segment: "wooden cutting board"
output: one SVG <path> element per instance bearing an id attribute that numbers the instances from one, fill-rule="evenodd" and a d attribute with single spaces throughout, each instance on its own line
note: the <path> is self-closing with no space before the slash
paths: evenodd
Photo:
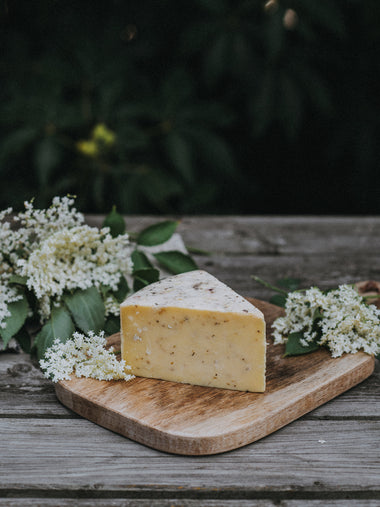
<path id="1" fill-rule="evenodd" d="M 60 381 L 56 386 L 57 397 L 64 405 L 87 419 L 136 441 L 162 451 L 186 455 L 216 454 L 243 446 L 266 436 L 337 396 L 367 378 L 374 370 L 374 358 L 363 353 L 349 354 L 334 360 L 325 349 L 303 356 L 283 358 L 284 345 L 273 345 L 270 335 L 270 328 L 273 320 L 282 314 L 283 309 L 266 302 L 250 299 L 264 313 L 267 324 L 268 347 L 267 354 L 267 388 L 265 393 L 252 393 L 188 385 L 153 379 L 137 378 L 130 381 L 100 381 L 92 379 L 72 377 L 70 381 Z M 120 346 L 120 336 L 116 333 L 107 340 L 118 350 Z"/>

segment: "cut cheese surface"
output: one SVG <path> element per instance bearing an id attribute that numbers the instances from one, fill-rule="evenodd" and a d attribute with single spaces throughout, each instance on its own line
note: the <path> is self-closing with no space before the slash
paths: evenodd
<path id="1" fill-rule="evenodd" d="M 121 335 L 122 357 L 132 368 L 132 374 L 140 376 L 207 386 L 255 392 L 263 392 L 265 388 L 265 354 L 266 350 L 265 325 L 263 314 L 245 299 L 209 273 L 198 270 L 167 278 L 148 286 L 127 298 L 121 306 Z"/>

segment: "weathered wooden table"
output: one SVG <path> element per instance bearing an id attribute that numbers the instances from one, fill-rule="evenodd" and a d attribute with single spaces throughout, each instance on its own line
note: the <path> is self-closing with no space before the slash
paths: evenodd
<path id="1" fill-rule="evenodd" d="M 124 438 L 75 415 L 57 401 L 52 384 L 43 378 L 38 368 L 26 354 L 4 353 L 0 355 L 0 505 L 85 506 L 199 506 L 314 506 L 380 506 L 380 375 L 378 363 L 375 373 L 363 383 L 264 439 L 235 451 L 207 457 L 186 457 L 159 452 Z M 244 295 L 268 300 L 270 292 L 253 282 L 250 275 L 255 274 L 271 282 L 286 276 L 301 278 L 304 286 L 317 285 L 323 288 L 369 279 L 380 280 L 380 218 L 275 217 L 184 217 L 179 228 L 187 245 L 211 251 L 213 256 L 196 256 L 198 264 Z M 155 217 L 128 217 L 128 229 L 137 230 L 156 221 Z M 89 223 L 100 224 L 99 217 L 89 217 Z"/>

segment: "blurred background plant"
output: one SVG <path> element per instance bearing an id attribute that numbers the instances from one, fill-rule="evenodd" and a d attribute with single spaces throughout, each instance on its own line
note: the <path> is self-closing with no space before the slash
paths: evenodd
<path id="1" fill-rule="evenodd" d="M 39 207 L 46 207 L 54 195 L 76 194 L 78 208 L 85 212 L 107 212 L 114 203 L 122 213 L 380 213 L 379 130 L 379 94 L 376 86 L 379 73 L 380 5 L 376 0 L 201 0 L 121 1 L 3 0 L 1 5 L 0 124 L 0 209 L 11 205 L 19 209 L 23 201 L 34 196 Z"/>

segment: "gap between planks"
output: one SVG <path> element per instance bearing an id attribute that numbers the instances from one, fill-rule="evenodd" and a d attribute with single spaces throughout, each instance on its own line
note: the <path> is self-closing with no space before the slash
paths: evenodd
<path id="1" fill-rule="evenodd" d="M 89 505 L 96 505 L 105 500 L 141 501 L 137 503 L 133 502 L 133 506 L 144 505 L 140 502 L 150 502 L 145 505 L 152 507 L 163 507 L 165 500 L 170 502 L 180 502 L 180 507 L 193 506 L 198 506 L 200 501 L 205 500 L 211 501 L 207 506 L 231 506 L 239 505 L 239 507 L 252 506 L 251 500 L 269 501 L 271 503 L 259 503 L 260 507 L 272 505 L 278 505 L 281 501 L 281 507 L 292 507 L 305 506 L 316 507 L 320 505 L 326 507 L 326 501 L 329 501 L 328 505 L 349 505 L 345 502 L 350 501 L 355 507 L 366 506 L 376 506 L 380 503 L 372 503 L 380 499 L 380 491 L 360 491 L 356 490 L 342 491 L 315 491 L 305 490 L 299 491 L 291 490 L 258 491 L 248 488 L 229 488 L 225 489 L 213 488 L 185 488 L 181 487 L 169 488 L 152 484 L 147 488 L 136 488 L 105 491 L 82 489 L 74 490 L 56 489 L 52 490 L 38 489 L 27 489 L 22 492 L 18 489 L 0 489 L 0 505 L 10 501 L 8 505 L 16 505 L 14 501 L 29 499 L 35 500 L 43 498 L 43 505 L 50 505 L 49 500 L 59 500 L 58 506 L 71 505 L 70 498 L 81 504 L 80 500 L 92 500 Z M 225 504 L 218 503 L 221 501 L 228 502 Z"/>

